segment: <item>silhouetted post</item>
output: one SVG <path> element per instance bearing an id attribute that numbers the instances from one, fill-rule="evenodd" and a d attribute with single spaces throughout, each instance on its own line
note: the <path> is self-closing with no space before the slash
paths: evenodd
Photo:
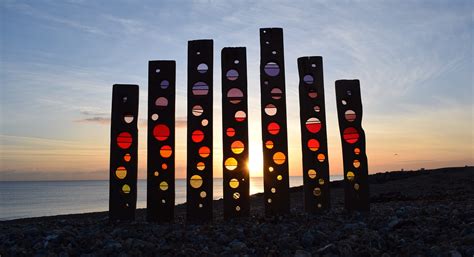
<path id="1" fill-rule="evenodd" d="M 187 117 L 188 117 L 187 130 L 187 221 L 194 223 L 203 222 L 212 219 L 213 185 L 213 160 L 212 156 L 213 138 L 213 48 L 213 40 L 196 40 L 188 42 L 188 107 Z"/>
<path id="2" fill-rule="evenodd" d="M 175 88 L 176 66 L 175 61 L 150 61 L 148 73 L 148 115 L 147 152 L 147 220 L 161 222 L 170 221 L 174 220 L 175 191 Z"/>
<path id="3" fill-rule="evenodd" d="M 263 147 L 264 181 L 265 211 L 266 215 L 288 213 L 290 208 L 289 197 L 289 182 L 288 159 L 286 113 L 285 80 L 285 76 L 283 48 L 283 30 L 280 28 L 261 28 L 260 33 L 261 59 L 260 64 L 261 100 L 262 133 Z"/>
<path id="4" fill-rule="evenodd" d="M 139 95 L 138 85 L 114 85 L 112 97 L 111 131 L 110 150 L 110 171 L 109 204 L 109 219 L 113 221 L 135 220 L 135 214 L 137 195 L 137 159 L 138 131 L 137 127 L 138 107 L 138 93 Z"/>
<path id="5" fill-rule="evenodd" d="M 342 144 L 344 169 L 345 193 L 345 208 L 350 211 L 369 211 L 369 195 L 368 172 L 368 166 L 366 153 L 365 134 L 361 124 L 363 112 L 362 107 L 359 80 L 336 80 L 336 94 L 339 126 Z"/>
<path id="6" fill-rule="evenodd" d="M 223 132 L 223 180 L 224 202 L 224 217 L 229 218 L 249 215 L 249 180 L 248 157 L 249 150 L 248 137 L 247 100 L 247 88 L 246 47 L 240 47 L 238 48 L 223 48 L 221 55 L 222 75 L 222 110 Z"/>
<path id="7" fill-rule="evenodd" d="M 329 168 L 327 142 L 324 90 L 323 69 L 322 57 L 317 56 L 298 58 L 299 82 L 300 115 L 301 129 L 301 138 L 303 163 L 304 201 L 306 211 L 312 213 L 329 208 L 330 203 L 329 180 Z"/>

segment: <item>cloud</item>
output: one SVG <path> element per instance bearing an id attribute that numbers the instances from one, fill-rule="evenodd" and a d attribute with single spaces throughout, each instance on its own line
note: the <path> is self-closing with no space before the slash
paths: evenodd
<path id="1" fill-rule="evenodd" d="M 110 118 L 100 117 L 96 116 L 94 117 L 86 118 L 78 120 L 75 120 L 75 122 L 84 123 L 94 123 L 102 125 L 110 125 Z"/>
<path id="2" fill-rule="evenodd" d="M 98 28 L 93 26 L 86 25 L 81 22 L 74 20 L 66 18 L 54 16 L 47 13 L 43 12 L 36 8 L 35 8 L 28 4 L 24 3 L 14 3 L 10 2 L 5 5 L 6 7 L 20 12 L 23 14 L 28 15 L 35 18 L 45 20 L 54 23 L 62 25 L 88 33 L 99 35 L 107 35 L 105 32 Z"/>

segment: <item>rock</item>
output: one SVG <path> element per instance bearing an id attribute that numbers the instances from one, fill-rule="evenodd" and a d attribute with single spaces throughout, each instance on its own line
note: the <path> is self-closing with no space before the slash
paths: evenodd
<path id="1" fill-rule="evenodd" d="M 453 250 L 448 253 L 450 253 L 450 257 L 462 257 L 462 256 L 457 250 Z"/>
<path id="2" fill-rule="evenodd" d="M 245 249 L 246 248 L 247 248 L 246 244 L 237 240 L 233 240 L 230 244 L 229 242 L 229 248 L 236 252 L 239 252 Z"/>
<path id="3" fill-rule="evenodd" d="M 395 217 L 387 224 L 388 229 L 392 230 L 396 228 L 397 225 L 401 222 L 400 219 L 399 219 Z"/>
<path id="4" fill-rule="evenodd" d="M 323 247 L 319 248 L 317 251 L 317 253 L 323 253 L 331 251 L 335 249 L 335 245 L 331 243 L 332 244 L 328 244 Z"/>
<path id="5" fill-rule="evenodd" d="M 104 249 L 110 251 L 114 251 L 119 249 L 122 248 L 122 244 L 121 244 L 118 242 L 114 240 L 108 240 L 104 242 Z"/>
<path id="6" fill-rule="evenodd" d="M 352 257 L 353 255 L 353 251 L 351 246 L 347 243 L 343 243 L 339 245 L 338 246 L 338 250 L 340 254 L 340 256 L 348 257 Z"/>
<path id="7" fill-rule="evenodd" d="M 462 240 L 464 244 L 469 245 L 474 245 L 474 233 L 470 233 L 472 234 L 469 234 L 465 236 L 464 236 Z"/>
<path id="8" fill-rule="evenodd" d="M 294 253 L 294 257 L 310 257 L 312 256 L 311 253 L 308 252 L 303 250 L 296 250 L 295 255 Z"/>
<path id="9" fill-rule="evenodd" d="M 310 231 L 308 231 L 304 233 L 301 239 L 301 242 L 304 247 L 311 247 L 311 245 L 312 245 L 314 241 L 314 237 Z"/>

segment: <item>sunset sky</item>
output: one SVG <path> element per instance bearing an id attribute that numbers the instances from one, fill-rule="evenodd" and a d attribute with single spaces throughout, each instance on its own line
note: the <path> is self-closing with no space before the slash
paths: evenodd
<path id="1" fill-rule="evenodd" d="M 310 55 L 323 56 L 330 168 L 332 174 L 342 174 L 342 154 L 337 121 L 334 84 L 337 79 L 360 79 L 364 112 L 363 123 L 367 139 L 367 153 L 370 173 L 392 170 L 474 165 L 473 76 L 473 1 L 287 1 L 136 1 L 132 0 L 112 1 L 74 0 L 62 1 L 17 1 L 3 0 L 0 4 L 1 33 L 0 40 L 0 180 L 37 180 L 108 179 L 112 84 L 118 83 L 140 84 L 139 131 L 139 178 L 146 178 L 146 157 L 147 69 L 149 60 L 169 59 L 177 61 L 177 104 L 176 177 L 185 177 L 186 124 L 187 40 L 214 39 L 214 176 L 222 177 L 222 145 L 221 115 L 220 50 L 227 46 L 247 46 L 249 98 L 250 160 L 251 176 L 262 176 L 259 70 L 259 27 L 282 27 L 284 31 L 289 147 L 290 175 L 301 175 L 301 161 L 298 94 L 297 58 Z"/>

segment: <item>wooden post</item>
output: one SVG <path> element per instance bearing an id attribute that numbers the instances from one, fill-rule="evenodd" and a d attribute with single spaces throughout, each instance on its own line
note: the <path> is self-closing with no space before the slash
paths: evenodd
<path id="1" fill-rule="evenodd" d="M 150 221 L 162 222 L 173 221 L 174 217 L 175 193 L 175 88 L 176 66 L 175 61 L 150 61 L 148 75 L 148 122 L 147 145 L 147 220 Z"/>
<path id="2" fill-rule="evenodd" d="M 135 219 L 135 214 L 137 195 L 137 159 L 138 131 L 137 127 L 138 113 L 138 95 L 139 93 L 137 85 L 113 85 L 112 102 L 111 127 L 110 154 L 110 167 L 109 208 L 109 219 L 112 221 L 129 221 Z"/>
<path id="3" fill-rule="evenodd" d="M 367 161 L 365 135 L 361 125 L 363 115 L 360 90 L 359 80 L 336 80 L 336 93 L 338 117 L 343 154 L 345 189 L 345 208 L 349 211 L 370 211 L 369 201 L 368 165 Z"/>
<path id="4" fill-rule="evenodd" d="M 207 221 L 212 219 L 213 187 L 213 155 L 212 151 L 213 145 L 213 40 L 196 40 L 188 42 L 188 88 L 187 153 L 187 221 L 191 223 L 198 223 Z"/>
<path id="5" fill-rule="evenodd" d="M 261 28 L 260 33 L 261 59 L 260 64 L 261 100 L 262 133 L 263 147 L 265 213 L 269 215 L 288 213 L 290 208 L 289 197 L 289 178 L 288 157 L 287 134 L 285 84 L 285 79 L 283 37 L 283 30 L 280 28 Z"/>
<path id="6" fill-rule="evenodd" d="M 223 181 L 224 203 L 224 215 L 225 219 L 249 215 L 249 180 L 248 157 L 249 150 L 248 137 L 247 78 L 246 47 L 240 47 L 238 48 L 223 48 L 221 55 L 222 79 L 222 101 L 223 145 Z"/>
<path id="7" fill-rule="evenodd" d="M 305 211 L 312 213 L 329 208 L 330 204 L 329 177 L 329 168 L 325 108 L 323 69 L 322 57 L 317 56 L 298 58 L 299 80 L 300 117 L 301 127 L 301 137 L 303 164 L 304 197 Z"/>

